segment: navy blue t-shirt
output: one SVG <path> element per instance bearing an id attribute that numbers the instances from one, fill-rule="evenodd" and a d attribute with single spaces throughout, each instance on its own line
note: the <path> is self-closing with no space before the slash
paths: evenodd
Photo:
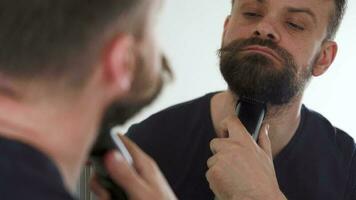
<path id="1" fill-rule="evenodd" d="M 319 114 L 303 106 L 301 113 L 301 122 L 294 136 L 287 146 L 274 159 L 274 164 L 280 189 L 289 200 L 356 200 L 356 169 L 355 146 L 354 140 L 344 132 L 332 126 L 330 122 Z M 205 176 L 207 169 L 206 161 L 212 156 L 209 146 L 209 142 L 216 137 L 212 122 L 210 108 L 210 100 L 214 94 L 210 93 L 200 98 L 171 107 L 153 115 L 141 123 L 133 126 L 128 132 L 128 136 L 134 141 L 156 161 L 179 199 L 190 200 L 203 200 L 214 199 L 214 195 L 210 189 Z"/>
<path id="2" fill-rule="evenodd" d="M 16 141 L 0 138 L 0 200 L 75 200 L 65 188 L 63 181 L 57 168 L 52 161 L 43 154 L 35 149 L 25 144 Z"/>

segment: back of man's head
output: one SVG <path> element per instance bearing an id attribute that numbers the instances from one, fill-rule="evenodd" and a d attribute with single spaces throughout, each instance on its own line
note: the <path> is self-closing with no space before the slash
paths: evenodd
<path id="1" fill-rule="evenodd" d="M 45 81 L 49 85 L 63 82 L 73 88 L 77 88 L 83 85 L 93 70 L 93 66 L 96 61 L 105 42 L 114 33 L 123 32 L 131 34 L 139 40 L 144 16 L 142 6 L 144 0 L 32 0 L 0 0 L 0 76 L 10 78 L 10 80 L 29 81 Z"/>

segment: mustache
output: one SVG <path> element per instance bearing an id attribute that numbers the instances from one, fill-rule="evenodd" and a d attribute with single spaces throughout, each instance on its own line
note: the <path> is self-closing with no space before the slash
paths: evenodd
<path id="1" fill-rule="evenodd" d="M 294 64 L 289 66 L 295 66 L 293 56 L 285 49 L 281 47 L 276 43 L 273 41 L 269 39 L 263 39 L 256 37 L 252 37 L 254 38 L 242 39 L 237 39 L 224 46 L 218 50 L 218 54 L 221 58 L 222 54 L 223 54 L 230 57 L 234 57 L 235 56 L 245 48 L 252 45 L 258 45 L 264 47 L 266 47 L 274 51 L 284 62 L 285 63 L 290 63 Z M 298 70 L 295 68 L 292 69 L 296 72 Z"/>

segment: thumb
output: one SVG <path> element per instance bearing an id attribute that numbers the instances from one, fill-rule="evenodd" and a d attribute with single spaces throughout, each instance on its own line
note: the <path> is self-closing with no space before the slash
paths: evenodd
<path id="1" fill-rule="evenodd" d="M 264 124 L 261 129 L 260 132 L 258 142 L 259 145 L 264 151 L 266 153 L 272 158 L 272 151 L 271 144 L 268 133 L 269 133 L 269 126 L 268 124 Z"/>
<path id="2" fill-rule="evenodd" d="M 105 165 L 111 178 L 112 178 L 114 182 L 121 186 L 127 193 L 131 197 L 138 193 L 136 192 L 144 190 L 144 185 L 143 180 L 139 177 L 135 171 L 118 151 L 110 151 L 105 157 Z"/>

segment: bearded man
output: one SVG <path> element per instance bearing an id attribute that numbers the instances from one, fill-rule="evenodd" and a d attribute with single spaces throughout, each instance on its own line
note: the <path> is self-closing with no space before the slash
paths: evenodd
<path id="1" fill-rule="evenodd" d="M 333 126 L 327 119 L 303 105 L 302 98 L 305 90 L 312 77 L 318 77 L 325 73 L 333 62 L 337 52 L 337 45 L 334 38 L 341 21 L 346 5 L 345 0 L 234 0 L 231 11 L 225 22 L 222 45 L 219 51 L 221 72 L 228 85 L 228 90 L 221 92 L 214 92 L 194 100 L 173 106 L 150 117 L 144 121 L 130 128 L 127 135 L 156 160 L 177 195 L 181 199 L 211 199 L 215 196 L 219 199 L 286 199 L 321 200 L 328 199 L 339 200 L 343 199 L 347 200 L 356 199 L 356 164 L 354 140 L 343 131 Z M 240 97 L 248 97 L 266 103 L 267 111 L 257 142 L 253 138 L 236 116 L 235 109 Z"/>

